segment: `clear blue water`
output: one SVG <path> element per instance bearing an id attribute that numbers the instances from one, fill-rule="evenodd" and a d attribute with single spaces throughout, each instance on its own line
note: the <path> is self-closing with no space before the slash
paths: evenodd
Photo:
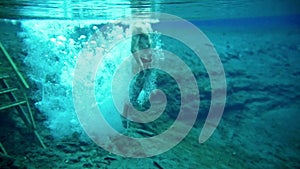
<path id="1" fill-rule="evenodd" d="M 298 1 L 220 1 L 145 1 L 141 3 L 134 1 L 103 1 L 99 4 L 95 1 L 45 1 L 37 3 L 30 1 L 0 1 L 0 18 L 0 40 L 29 82 L 31 87 L 27 92 L 37 125 L 37 130 L 48 149 L 41 147 L 29 132 L 24 132 L 26 127 L 13 109 L 1 110 L 1 134 L 0 141 L 10 156 L 5 156 L 2 148 L 0 156 L 0 168 L 172 168 L 300 168 L 300 153 L 299 144 L 300 140 L 299 109 L 300 88 L 299 84 L 300 74 L 300 6 Z M 187 44 L 156 32 L 151 36 L 153 45 L 158 50 L 154 62 L 171 66 L 174 72 L 184 71 L 176 62 L 166 63 L 167 58 L 161 53 L 162 49 L 172 52 L 184 61 L 195 77 L 200 95 L 200 108 L 194 125 L 185 138 L 169 150 L 160 154 L 144 158 L 128 158 L 116 155 L 95 144 L 97 138 L 111 135 L 103 126 L 103 122 L 98 123 L 102 126 L 91 129 L 96 133 L 100 130 L 100 135 L 95 133 L 93 141 L 84 131 L 83 125 L 74 100 L 74 72 L 79 59 L 83 56 L 94 57 L 110 47 L 112 41 L 121 37 L 126 37 L 129 26 L 125 24 L 111 24 L 117 18 L 128 16 L 135 11 L 145 11 L 169 13 L 186 19 L 203 32 L 217 52 L 224 69 L 227 88 L 226 104 L 221 120 L 211 137 L 204 144 L 199 144 L 198 140 L 211 105 L 212 89 L 206 67 Z M 163 72 L 156 71 L 156 87 L 165 92 L 168 103 L 162 115 L 154 121 L 144 124 L 132 122 L 128 123 L 118 114 L 119 106 L 112 104 L 112 93 L 117 90 L 117 101 L 125 96 L 123 88 L 125 79 L 117 79 L 114 88 L 112 82 L 120 64 L 130 54 L 131 37 L 116 44 L 96 71 L 93 93 L 104 117 L 113 128 L 125 135 L 135 138 L 148 138 L 162 133 L 175 123 L 182 99 L 178 86 L 170 75 Z M 113 137 L 106 143 L 118 145 L 125 151 L 139 152 L 140 144 L 120 143 Z M 87 45 L 93 40 L 93 36 L 100 28 L 106 28 L 108 34 L 96 36 L 97 48 L 87 50 Z M 2 52 L 0 56 L 1 75 L 12 73 Z M 139 105 L 133 100 L 141 94 L 133 85 L 139 86 L 135 78 L 131 83 L 131 102 L 135 105 Z M 81 110 L 91 110 L 88 100 L 82 99 Z M 184 32 L 186 27 L 170 29 Z M 8 98 L 0 96 L 1 103 L 5 103 Z M 149 146 L 142 151 L 149 152 L 153 146 Z M 193 106 L 194 100 L 191 101 L 187 109 Z M 90 64 L 85 68 L 93 68 L 94 64 Z M 87 84 L 79 92 L 89 88 Z M 195 89 L 189 89 L 190 94 L 195 92 Z M 144 109 L 150 108 L 148 101 Z M 130 72 L 131 68 L 121 70 Z M 124 78 L 133 76 L 124 74 Z M 189 74 L 184 74 L 183 79 Z"/>

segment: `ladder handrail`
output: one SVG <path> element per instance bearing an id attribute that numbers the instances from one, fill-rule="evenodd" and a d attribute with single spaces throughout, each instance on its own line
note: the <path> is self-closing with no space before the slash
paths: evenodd
<path id="1" fill-rule="evenodd" d="M 29 86 L 27 82 L 23 76 L 14 62 L 4 47 L 0 41 L 0 47 L 3 53 L 6 57 L 7 59 L 10 63 L 12 67 L 18 76 L 25 88 L 29 89 Z"/>

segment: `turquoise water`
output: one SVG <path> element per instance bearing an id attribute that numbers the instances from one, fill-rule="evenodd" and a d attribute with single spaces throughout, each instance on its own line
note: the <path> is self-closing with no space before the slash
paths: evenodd
<path id="1" fill-rule="evenodd" d="M 299 62 L 300 50 L 300 13 L 298 1 L 198 1 L 161 1 L 137 3 L 137 1 L 106 1 L 101 3 L 65 0 L 41 2 L 37 5 L 29 1 L 4 1 L 0 3 L 1 28 L 0 40 L 19 68 L 31 87 L 26 93 L 33 111 L 38 132 L 47 148 L 43 149 L 30 130 L 26 126 L 14 108 L 1 110 L 1 130 L 0 141 L 7 152 L 8 156 L 0 149 L 0 168 L 179 168 L 300 168 L 300 158 L 299 144 L 300 140 L 299 111 L 300 88 L 299 84 L 300 72 Z M 222 64 L 226 81 L 226 104 L 219 124 L 211 122 L 216 128 L 208 140 L 200 145 L 199 137 L 212 104 L 212 92 L 222 92 L 222 86 L 214 90 L 211 79 L 221 75 L 217 66 L 213 67 L 216 76 L 209 75 L 207 62 L 197 56 L 197 48 L 192 48 L 191 44 L 201 44 L 201 40 L 196 39 L 190 44 L 180 41 L 185 37 L 199 37 L 186 26 L 169 28 L 168 31 L 184 33 L 180 40 L 167 36 L 158 31 L 151 34 L 152 48 L 156 49 L 154 56 L 153 67 L 165 66 L 170 72 L 154 69 L 149 70 L 152 74 L 145 72 L 132 76 L 130 62 L 122 62 L 131 57 L 131 49 L 130 22 L 113 23 L 117 18 L 127 16 L 137 11 L 142 12 L 161 12 L 168 13 L 184 18 L 201 30 L 210 41 L 203 44 L 214 47 Z M 142 146 L 142 142 L 129 141 L 122 142 L 119 136 L 104 127 L 106 123 L 90 115 L 94 107 L 99 107 L 105 120 L 118 132 L 133 138 L 150 138 L 163 133 L 174 126 L 184 99 L 179 83 L 188 84 L 186 111 L 193 118 L 192 109 L 199 104 L 198 114 L 194 124 L 182 141 L 179 139 L 185 131 L 185 124 L 180 124 L 174 135 Z M 119 115 L 126 107 L 126 95 L 137 110 L 146 110 L 150 108 L 148 100 L 142 105 L 137 101 L 142 89 L 146 93 L 155 88 L 160 89 L 166 96 L 167 104 L 159 117 L 148 123 L 129 122 Z M 0 57 L 1 74 L 13 74 L 2 51 Z M 183 61 L 184 65 L 167 57 L 163 50 L 171 52 Z M 90 104 L 90 98 L 83 94 L 89 88 L 95 97 L 95 105 Z M 184 66 L 188 67 L 196 81 L 196 89 L 190 84 L 189 73 Z M 159 108 L 163 105 L 156 103 L 164 99 L 156 94 L 152 97 L 159 99 L 152 103 Z M 164 152 L 164 148 L 172 144 L 174 140 L 179 140 L 178 144 Z M 90 70 L 96 71 L 86 77 L 79 73 Z M 16 85 L 17 77 L 7 81 L 12 86 Z M 7 96 L 1 95 L 1 105 L 7 102 Z M 151 25 L 154 30 L 158 28 L 162 20 Z M 155 109 L 148 112 L 140 112 L 147 118 Z M 104 144 L 99 147 L 96 143 L 103 138 Z M 208 51 L 199 50 L 201 55 L 207 55 Z M 125 151 L 127 156 L 140 158 L 123 157 Z M 104 30 L 104 34 L 99 34 L 99 30 Z M 198 90 L 199 96 L 193 97 Z M 80 67 L 80 60 L 85 63 Z M 178 74 L 179 80 L 173 76 Z M 130 79 L 128 87 L 126 79 Z"/>
<path id="2" fill-rule="evenodd" d="M 20 1 L 10 0 L 5 0 L 0 3 L 2 7 L 0 10 L 0 14 L 1 18 L 15 18 L 23 19 L 27 18 L 56 19 L 72 18 L 79 19 L 100 19 L 104 20 L 109 19 L 114 19 L 130 15 L 133 12 L 139 11 L 144 12 L 159 12 L 172 14 L 189 20 L 194 19 L 220 19 L 253 17 L 268 16 L 272 16 L 293 15 L 299 13 L 299 2 L 296 0 L 288 0 L 284 1 L 276 0 L 268 0 L 262 1 L 256 0 L 252 1 L 244 0 L 239 1 L 229 0 L 218 0 L 214 1 L 206 0 L 191 0 L 185 1 L 175 0 L 177 1 L 169 0 L 140 1 L 134 0 L 106 0 L 100 1 L 91 0 L 87 1 L 79 0 L 76 1 L 72 0 L 61 0 L 34 1 L 24 0 Z"/>

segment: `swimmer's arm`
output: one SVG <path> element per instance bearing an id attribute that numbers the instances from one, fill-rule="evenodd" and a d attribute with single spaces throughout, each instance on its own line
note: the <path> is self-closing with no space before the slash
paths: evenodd
<path id="1" fill-rule="evenodd" d="M 138 43 L 140 39 L 140 36 L 136 35 L 133 35 L 131 41 L 131 53 L 135 53 L 138 49 Z"/>
<path id="2" fill-rule="evenodd" d="M 143 68 L 143 63 L 141 59 L 136 52 L 138 51 L 138 43 L 140 39 L 140 36 L 136 36 L 132 37 L 131 47 L 131 51 L 136 61 L 140 68 Z"/>

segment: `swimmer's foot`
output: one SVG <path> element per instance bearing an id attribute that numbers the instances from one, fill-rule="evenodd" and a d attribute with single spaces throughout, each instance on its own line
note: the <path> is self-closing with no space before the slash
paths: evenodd
<path id="1" fill-rule="evenodd" d="M 137 99 L 137 103 L 141 106 L 146 102 L 147 98 L 147 92 L 146 94 L 145 90 L 141 90 L 141 93 L 140 91 L 139 95 Z"/>

